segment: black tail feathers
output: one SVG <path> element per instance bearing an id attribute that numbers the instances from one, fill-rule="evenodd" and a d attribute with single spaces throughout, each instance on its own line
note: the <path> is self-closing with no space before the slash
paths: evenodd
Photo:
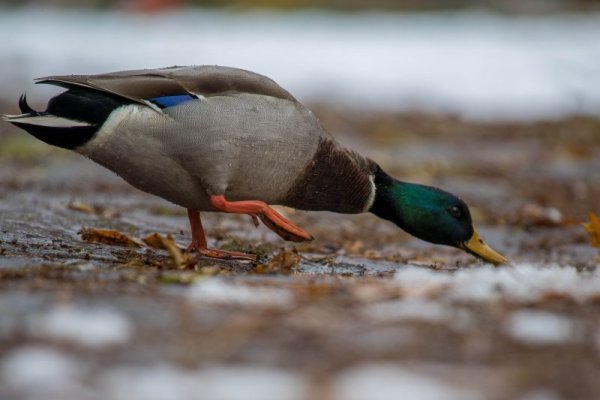
<path id="1" fill-rule="evenodd" d="M 25 94 L 21 96 L 18 103 L 22 114 L 6 120 L 25 130 L 37 138 L 49 144 L 70 149 L 74 149 L 85 144 L 91 139 L 114 110 L 131 102 L 132 101 L 94 90 L 83 88 L 73 88 L 51 98 L 45 111 L 37 111 L 30 107 Z"/>
<path id="2" fill-rule="evenodd" d="M 20 97 L 19 99 L 19 103 L 18 103 L 20 110 L 23 114 L 40 115 L 41 115 L 41 113 L 31 108 L 27 102 L 26 95 L 24 92 Z"/>

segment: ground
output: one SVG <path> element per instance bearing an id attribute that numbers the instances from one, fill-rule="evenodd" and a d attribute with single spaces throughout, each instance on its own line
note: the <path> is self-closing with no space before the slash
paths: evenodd
<path id="1" fill-rule="evenodd" d="M 370 214 L 353 216 L 280 210 L 316 238 L 309 244 L 287 244 L 264 227 L 255 228 L 250 218 L 207 213 L 202 217 L 212 246 L 254 252 L 261 258 L 257 264 L 200 259 L 184 268 L 176 268 L 168 252 L 147 247 L 128 247 L 82 241 L 81 228 L 114 229 L 137 239 L 156 232 L 186 246 L 190 239 L 185 211 L 158 198 L 136 191 L 116 176 L 80 156 L 46 146 L 2 123 L 0 138 L 0 398 L 147 399 L 207 398 L 241 399 L 397 399 L 515 399 L 600 399 L 600 320 L 600 281 L 598 252 L 582 224 L 591 212 L 600 212 L 600 119 L 581 117 L 534 123 L 467 122 L 450 116 L 362 112 L 315 105 L 320 120 L 340 141 L 375 159 L 389 173 L 401 179 L 438 186 L 461 196 L 470 205 L 482 238 L 513 261 L 513 266 L 493 268 L 458 250 L 420 242 Z"/>

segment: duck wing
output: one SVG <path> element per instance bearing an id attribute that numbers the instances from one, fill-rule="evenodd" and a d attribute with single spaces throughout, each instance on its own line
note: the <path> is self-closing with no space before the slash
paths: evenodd
<path id="1" fill-rule="evenodd" d="M 50 76 L 37 79 L 35 83 L 47 83 L 67 88 L 82 87 L 107 93 L 152 107 L 148 99 L 182 95 L 190 95 L 196 97 L 207 97 L 232 93 L 244 93 L 264 95 L 299 103 L 291 94 L 268 77 L 246 70 L 230 67 L 206 66 L 199 66 L 173 67 L 158 69 L 150 69 L 123 71 L 94 75 L 80 75 Z"/>

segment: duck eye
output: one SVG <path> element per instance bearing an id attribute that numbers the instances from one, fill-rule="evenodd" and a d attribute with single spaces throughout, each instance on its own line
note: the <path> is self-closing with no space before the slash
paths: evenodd
<path id="1" fill-rule="evenodd" d="M 452 207 L 448 208 L 448 211 L 453 217 L 458 218 L 459 218 L 463 215 L 462 211 L 459 207 L 455 205 L 456 206 L 450 206 Z"/>

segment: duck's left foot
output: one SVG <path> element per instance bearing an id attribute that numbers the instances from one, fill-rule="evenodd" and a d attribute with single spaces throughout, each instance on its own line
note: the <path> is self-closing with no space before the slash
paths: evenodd
<path id="1" fill-rule="evenodd" d="M 214 195 L 209 198 L 212 205 L 215 209 L 223 212 L 247 214 L 253 217 L 253 221 L 257 217 L 261 219 L 264 224 L 285 240 L 296 242 L 304 242 L 314 240 L 311 235 L 284 217 L 265 203 L 257 200 L 243 201 L 237 201 L 233 202 L 227 201 L 223 195 Z"/>
<path id="2" fill-rule="evenodd" d="M 214 258 L 232 260 L 230 259 L 239 260 L 257 261 L 257 256 L 255 255 L 232 251 L 228 251 L 208 248 L 200 218 L 200 213 L 197 211 L 188 209 L 188 217 L 191 225 L 192 241 L 187 248 L 187 252 L 195 251 L 199 255 Z"/>

